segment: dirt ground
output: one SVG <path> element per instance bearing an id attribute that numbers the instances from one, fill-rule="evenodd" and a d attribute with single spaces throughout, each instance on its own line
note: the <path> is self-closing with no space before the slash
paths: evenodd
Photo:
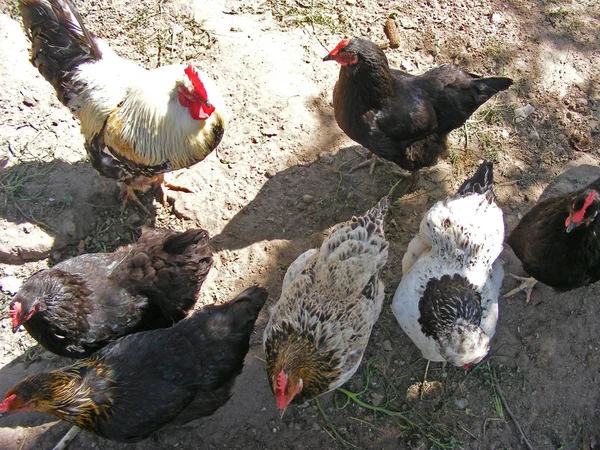
<path id="1" fill-rule="evenodd" d="M 598 284 L 562 294 L 538 284 L 528 305 L 523 294 L 500 300 L 500 318 L 489 358 L 468 371 L 431 363 L 422 399 L 418 392 L 427 364 L 394 320 L 388 305 L 401 277 L 400 261 L 426 207 L 456 189 L 483 157 L 495 162 L 496 194 L 505 214 L 507 234 L 549 185 L 552 193 L 569 191 L 599 177 L 600 138 L 600 7 L 595 0 L 425 0 L 421 1 L 331 0 L 239 0 L 168 1 L 76 0 L 90 29 L 109 42 L 117 52 L 147 67 L 190 61 L 212 75 L 224 93 L 231 119 L 220 147 L 203 162 L 172 177 L 195 192 L 173 194 L 170 207 L 149 203 L 151 216 L 132 205 L 121 215 L 114 181 L 100 177 L 87 162 L 78 123 L 29 62 L 29 49 L 14 2 L 0 3 L 0 179 L 0 395 L 23 377 L 69 363 L 40 349 L 25 332 L 11 333 L 8 306 L 20 283 L 35 271 L 82 252 L 110 251 L 137 238 L 142 224 L 182 229 L 199 226 L 210 231 L 216 261 L 197 303 L 225 302 L 248 285 L 259 283 L 268 288 L 271 303 L 277 300 L 286 267 L 303 251 L 320 243 L 329 227 L 369 208 L 399 179 L 395 167 L 380 165 L 371 177 L 366 169 L 348 173 L 367 153 L 341 133 L 334 120 L 331 98 L 339 67 L 320 61 L 343 36 L 360 36 L 387 45 L 382 25 L 389 16 L 397 20 L 401 41 L 400 48 L 385 50 L 392 65 L 415 74 L 449 61 L 476 73 L 512 76 L 516 85 L 483 106 L 464 127 L 451 133 L 449 157 L 421 179 L 416 190 L 396 202 L 388 217 L 387 234 L 391 247 L 384 277 L 389 295 L 360 369 L 345 388 L 354 394 L 334 393 L 307 404 L 290 407 L 281 421 L 267 383 L 260 341 L 267 314 L 262 312 L 249 354 L 231 400 L 215 414 L 181 429 L 168 429 L 134 446 L 118 444 L 81 432 L 71 448 L 133 449 L 182 448 L 225 449 L 445 448 L 486 449 L 525 449 L 518 426 L 535 449 L 587 449 L 599 447 L 600 308 Z M 21 414 L 0 418 L 0 447 L 4 449 L 51 449 L 69 427 L 43 414 Z M 525 274 L 513 252 L 507 247 L 501 255 L 507 273 Z M 512 289 L 517 282 L 507 276 L 502 290 Z M 527 104 L 535 108 L 529 115 L 521 113 Z"/>

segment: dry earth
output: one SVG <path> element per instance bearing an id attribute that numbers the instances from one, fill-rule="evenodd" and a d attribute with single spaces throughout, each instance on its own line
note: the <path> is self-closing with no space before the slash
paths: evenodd
<path id="1" fill-rule="evenodd" d="M 390 296 L 401 278 L 400 260 L 427 206 L 456 188 L 482 157 L 495 161 L 496 191 L 509 231 L 549 185 L 554 192 L 572 190 L 599 176 L 598 159 L 600 123 L 600 39 L 600 8 L 595 0 L 418 1 L 332 0 L 243 0 L 167 1 L 81 0 L 76 2 L 91 29 L 111 43 L 117 52 L 147 67 L 190 60 L 211 74 L 224 92 L 232 117 L 219 151 L 194 167 L 176 174 L 178 183 L 193 187 L 195 193 L 174 195 L 170 209 L 151 205 L 151 217 L 132 205 L 121 216 L 114 182 L 99 176 L 86 161 L 79 125 L 28 61 L 28 47 L 14 3 L 0 3 L 0 184 L 0 285 L 1 289 L 0 394 L 25 376 L 69 363 L 42 351 L 25 333 L 11 334 L 7 305 L 21 282 L 35 271 L 81 252 L 109 251 L 135 240 L 142 224 L 183 229 L 200 225 L 211 233 L 216 262 L 197 304 L 226 301 L 245 287 L 258 282 L 269 289 L 271 303 L 278 298 L 285 268 L 304 250 L 320 243 L 329 227 L 369 208 L 399 179 L 393 166 L 379 167 L 371 178 L 365 169 L 350 173 L 347 169 L 363 159 L 364 150 L 345 137 L 334 122 L 330 96 L 339 68 L 320 59 L 344 36 L 363 36 L 385 45 L 384 22 L 391 15 L 399 26 L 401 47 L 385 50 L 392 65 L 417 74 L 443 62 L 455 62 L 474 72 L 512 76 L 516 85 L 481 108 L 466 126 L 452 134 L 450 155 L 408 195 L 398 201 L 389 215 L 387 230 L 392 252 L 384 274 Z M 540 284 L 526 306 L 523 295 L 501 300 L 501 314 L 490 357 L 469 372 L 432 363 L 422 400 L 417 393 L 427 363 L 396 324 L 387 302 L 359 372 L 345 387 L 357 395 L 350 398 L 340 392 L 290 409 L 280 421 L 268 387 L 259 341 L 266 318 L 262 313 L 252 348 L 230 402 L 211 417 L 181 429 L 164 431 L 144 442 L 129 446 L 81 433 L 72 448 L 124 449 L 189 448 L 223 449 L 411 448 L 524 449 L 515 420 L 536 449 L 588 449 L 600 446 L 599 403 L 600 337 L 598 285 L 561 294 Z M 43 414 L 22 414 L 0 418 L 0 447 L 4 449 L 50 449 L 69 427 Z M 501 254 L 507 272 L 524 273 L 509 247 Z M 519 114 L 527 104 L 535 110 L 525 117 Z M 507 276 L 504 291 L 517 283 Z"/>

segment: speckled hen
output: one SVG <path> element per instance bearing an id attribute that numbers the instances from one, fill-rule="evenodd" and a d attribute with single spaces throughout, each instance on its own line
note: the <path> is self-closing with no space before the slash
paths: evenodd
<path id="1" fill-rule="evenodd" d="M 384 232 L 384 220 L 389 204 L 387 196 L 365 214 L 350 221 L 336 226 L 318 249 L 311 249 L 301 255 L 290 265 L 284 279 L 281 297 L 272 309 L 263 340 L 267 363 L 268 381 L 277 402 L 278 409 L 283 413 L 292 400 L 302 401 L 312 399 L 341 386 L 353 375 L 359 366 L 367 345 L 372 329 L 380 314 L 384 297 L 384 286 L 378 275 L 388 259 L 388 245 Z"/>
<path id="2" fill-rule="evenodd" d="M 447 361 L 459 367 L 479 362 L 486 356 L 495 330 L 498 317 L 498 297 L 504 274 L 501 264 L 497 259 L 503 248 L 504 232 L 503 212 L 495 203 L 492 189 L 493 177 L 493 165 L 484 161 L 474 175 L 463 184 L 456 195 L 438 202 L 430 208 L 421 222 L 419 234 L 410 242 L 402 263 L 403 277 L 395 293 L 392 304 L 392 310 L 401 327 L 421 351 L 424 358 L 433 361 Z"/>

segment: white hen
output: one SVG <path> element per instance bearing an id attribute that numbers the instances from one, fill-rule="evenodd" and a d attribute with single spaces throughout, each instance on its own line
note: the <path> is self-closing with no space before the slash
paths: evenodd
<path id="1" fill-rule="evenodd" d="M 481 361 L 489 351 L 490 339 L 494 336 L 498 315 L 498 297 L 504 274 L 500 261 L 495 262 L 503 248 L 504 234 L 503 212 L 495 203 L 492 189 L 494 164 L 484 161 L 473 176 L 465 181 L 455 196 L 437 202 L 426 214 L 421 223 L 419 234 L 413 238 L 402 261 L 403 278 L 393 298 L 392 310 L 401 327 L 421 351 L 425 358 L 432 361 L 446 361 L 458 366 L 465 366 Z"/>

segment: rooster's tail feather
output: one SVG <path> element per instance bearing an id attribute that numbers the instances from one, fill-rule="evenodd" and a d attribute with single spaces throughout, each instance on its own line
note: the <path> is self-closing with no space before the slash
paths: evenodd
<path id="1" fill-rule="evenodd" d="M 484 160 L 480 165 L 475 173 L 462 184 L 457 193 L 458 196 L 464 196 L 471 193 L 484 194 L 493 190 L 493 163 Z"/>
<path id="2" fill-rule="evenodd" d="M 98 60 L 102 55 L 94 37 L 86 28 L 81 17 L 73 4 L 70 0 L 19 0 L 19 7 L 23 20 L 25 30 L 32 43 L 32 63 L 36 66 L 43 77 L 53 85 L 61 102 L 66 105 L 68 99 L 69 83 L 77 66 L 83 62 Z"/>

